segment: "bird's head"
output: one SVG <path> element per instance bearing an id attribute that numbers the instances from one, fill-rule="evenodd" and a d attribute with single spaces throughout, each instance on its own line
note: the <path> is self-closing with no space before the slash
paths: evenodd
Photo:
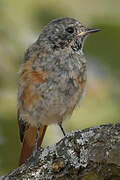
<path id="1" fill-rule="evenodd" d="M 70 47 L 75 51 L 80 51 L 82 50 L 85 38 L 90 34 L 100 31 L 100 29 L 88 28 L 87 27 L 76 20 L 72 18 L 68 18 L 68 17 L 66 18 L 59 18 L 52 21 L 46 26 L 45 27 L 40 35 L 40 36 L 39 40 L 46 39 L 47 39 L 50 44 L 51 42 L 52 47 L 58 49 L 56 48 L 61 48 L 63 49 L 69 47 Z"/>

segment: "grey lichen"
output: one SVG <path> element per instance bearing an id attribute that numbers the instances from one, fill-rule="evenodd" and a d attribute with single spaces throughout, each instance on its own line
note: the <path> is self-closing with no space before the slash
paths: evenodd
<path id="1" fill-rule="evenodd" d="M 120 179 L 120 160 L 119 156 L 120 152 L 120 124 L 114 125 L 110 124 L 108 125 L 104 125 L 87 129 L 82 131 L 76 130 L 78 131 L 73 131 L 65 137 L 59 142 L 55 145 L 48 147 L 44 149 L 41 148 L 36 154 L 35 158 L 32 157 L 27 160 L 25 164 L 15 170 L 7 175 L 1 178 L 0 180 L 12 180 L 16 179 L 21 180 L 26 180 L 31 179 L 36 180 L 40 179 L 51 180 L 59 179 L 57 180 L 69 180 L 80 179 L 82 180 L 93 179 L 97 180 L 102 179 L 107 179 L 111 180 L 116 179 Z"/>

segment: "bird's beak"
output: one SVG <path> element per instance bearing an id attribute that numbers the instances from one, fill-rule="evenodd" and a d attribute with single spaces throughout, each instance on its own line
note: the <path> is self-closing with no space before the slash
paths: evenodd
<path id="1" fill-rule="evenodd" d="M 101 29 L 91 28 L 86 28 L 86 30 L 82 32 L 79 33 L 79 36 L 84 36 L 97 32 L 101 31 Z"/>
<path id="2" fill-rule="evenodd" d="M 101 29 L 91 28 L 87 28 L 86 30 L 86 34 L 89 34 L 101 31 Z"/>

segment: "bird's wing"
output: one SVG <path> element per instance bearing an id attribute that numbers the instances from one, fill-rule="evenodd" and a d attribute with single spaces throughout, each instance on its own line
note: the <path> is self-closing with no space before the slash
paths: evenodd
<path id="1" fill-rule="evenodd" d="M 26 160 L 32 153 L 36 138 L 37 126 L 38 125 L 34 126 L 32 122 L 34 120 L 29 112 L 35 111 L 34 110 L 34 105 L 40 101 L 41 97 L 39 92 L 37 88 L 36 89 L 36 84 L 42 84 L 46 82 L 48 75 L 47 73 L 40 69 L 37 71 L 32 68 L 33 63 L 36 57 L 33 57 L 26 61 L 25 64 L 22 66 L 21 71 L 19 83 L 18 98 L 18 120 L 20 137 L 22 144 L 22 148 L 20 156 L 19 165 L 23 164 Z M 38 143 L 38 148 L 41 144 L 47 127 L 46 125 L 41 125 L 40 130 L 39 138 Z"/>
<path id="2" fill-rule="evenodd" d="M 24 135 L 25 129 L 27 125 L 27 122 L 22 120 L 20 117 L 19 109 L 18 108 L 17 116 L 19 129 L 19 133 L 21 142 L 23 142 Z"/>

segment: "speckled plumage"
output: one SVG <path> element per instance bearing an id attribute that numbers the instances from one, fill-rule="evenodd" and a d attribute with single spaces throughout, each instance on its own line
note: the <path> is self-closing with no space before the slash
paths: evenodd
<path id="1" fill-rule="evenodd" d="M 80 100 L 85 88 L 86 80 L 86 60 L 83 54 L 82 49 L 85 37 L 89 34 L 90 30 L 76 20 L 71 18 L 61 18 L 52 21 L 44 28 L 39 37 L 37 41 L 29 47 L 25 54 L 24 64 L 21 69 L 19 85 L 18 96 L 18 105 L 20 134 L 23 139 L 24 133 L 24 123 L 30 124 L 32 126 L 38 126 L 39 124 L 46 125 L 62 122 L 66 117 L 71 115 L 75 107 Z"/>

